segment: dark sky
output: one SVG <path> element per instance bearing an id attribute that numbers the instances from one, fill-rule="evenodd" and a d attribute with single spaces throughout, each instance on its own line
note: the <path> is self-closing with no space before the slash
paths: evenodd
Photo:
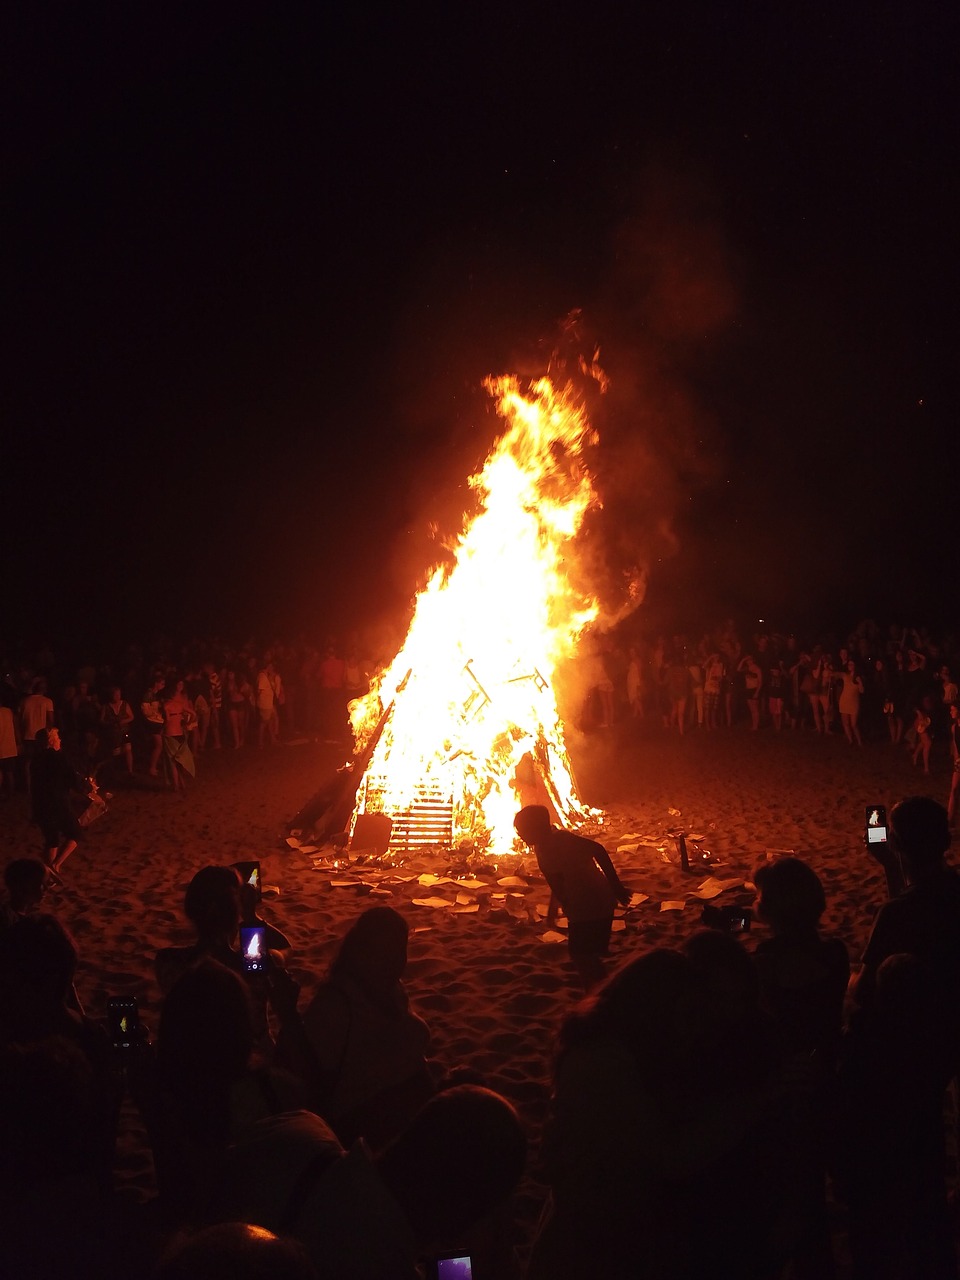
<path id="1" fill-rule="evenodd" d="M 3 40 L 4 421 L 0 484 L 5 529 L 1 635 L 101 636 L 322 624 L 335 632 L 401 604 L 428 563 L 427 519 L 451 522 L 495 429 L 480 383 L 489 372 L 534 372 L 555 345 L 563 316 L 581 307 L 583 341 L 598 343 L 613 387 L 595 415 L 603 440 L 595 463 L 608 504 L 596 533 L 612 578 L 627 561 L 650 564 L 649 615 L 695 619 L 721 611 L 802 627 L 825 616 L 845 626 L 862 613 L 951 621 L 960 561 L 956 523 L 958 128 L 956 7 L 929 2 L 788 6 L 681 2 L 648 5 L 278 6 L 24 6 Z"/>

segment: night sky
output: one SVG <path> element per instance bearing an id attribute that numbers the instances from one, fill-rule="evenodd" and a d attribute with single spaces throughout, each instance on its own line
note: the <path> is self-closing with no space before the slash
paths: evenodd
<path id="1" fill-rule="evenodd" d="M 0 491 L 4 521 L 1 638 L 112 637 L 315 628 L 337 632 L 403 608 L 431 560 L 428 521 L 453 525 L 497 426 L 481 383 L 490 372 L 538 373 L 554 348 L 573 354 L 562 319 L 578 307 L 583 346 L 598 345 L 613 386 L 593 415 L 602 438 L 595 464 L 606 507 L 593 532 L 604 592 L 629 562 L 649 566 L 648 618 L 692 624 L 728 614 L 787 627 L 849 626 L 865 613 L 939 625 L 953 621 L 960 560 L 957 507 L 958 23 L 956 6 L 927 2 L 791 5 L 662 4 L 375 6 L 24 6 L 3 40 L 5 376 Z"/>

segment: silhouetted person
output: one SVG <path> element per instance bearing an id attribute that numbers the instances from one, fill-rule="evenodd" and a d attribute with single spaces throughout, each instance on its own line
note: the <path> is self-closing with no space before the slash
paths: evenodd
<path id="1" fill-rule="evenodd" d="M 107 1187 L 103 1162 L 100 1097 L 93 1068 L 79 1047 L 60 1036 L 0 1047 L 0 1096 L 3 1100 L 2 1137 L 0 1144 L 0 1273 L 5 1277 L 68 1280 L 99 1280 L 112 1274 Z"/>
<path id="2" fill-rule="evenodd" d="M 243 976 L 251 994 L 257 1048 L 266 1061 L 271 1057 L 273 1048 L 266 1012 L 267 996 L 267 981 L 256 974 L 244 975 L 239 947 L 239 931 L 242 915 L 241 878 L 233 866 L 209 865 L 197 872 L 188 885 L 184 899 L 184 913 L 196 929 L 196 942 L 185 947 L 166 947 L 157 952 L 154 971 L 162 993 L 168 994 L 179 977 L 202 959 L 211 958 Z"/>
<path id="3" fill-rule="evenodd" d="M 957 1277 L 956 1255 L 947 1207 L 942 1109 L 945 1089 L 960 1066 L 960 879 L 944 860 L 951 840 L 945 809 L 929 797 L 910 797 L 894 807 L 890 816 L 891 849 L 886 853 L 888 879 L 893 887 L 901 877 L 906 888 L 879 910 L 864 956 L 863 969 L 853 990 L 856 1005 L 842 1071 L 845 1142 L 840 1165 L 841 1184 L 851 1209 L 851 1246 L 857 1280 L 884 1280 L 906 1274 L 948 1280 Z"/>
<path id="4" fill-rule="evenodd" d="M 863 958 L 863 967 L 854 988 L 857 1003 L 866 1007 L 871 1003 L 877 970 L 887 957 L 904 951 L 931 965 L 947 1011 L 953 1019 L 960 1019 L 960 874 L 945 862 L 951 839 L 946 810 L 930 797 L 912 796 L 897 804 L 891 811 L 889 848 L 881 855 L 877 855 L 880 845 L 870 844 L 870 852 L 883 858 L 892 900 L 879 908 Z"/>
<path id="5" fill-rule="evenodd" d="M 4 869 L 4 881 L 7 892 L 7 902 L 0 905 L 0 927 L 15 923 L 22 917 L 32 914 L 41 904 L 46 890 L 47 870 L 41 862 L 35 859 L 14 859 Z"/>
<path id="6" fill-rule="evenodd" d="M 555 924 L 558 907 L 562 908 L 568 920 L 568 946 L 570 958 L 588 991 L 603 978 L 603 958 L 608 952 L 615 905 L 629 903 L 630 892 L 622 883 L 605 848 L 598 843 L 553 826 L 547 808 L 532 804 L 522 809 L 514 818 L 514 826 L 521 839 L 534 850 L 539 867 L 551 890 L 547 919 L 548 927 Z"/>
<path id="7" fill-rule="evenodd" d="M 278 1236 L 260 1227 L 234 1221 L 179 1235 L 168 1247 L 154 1271 L 153 1280 L 316 1280 L 317 1273 L 302 1247 L 291 1239 Z"/>
<path id="8" fill-rule="evenodd" d="M 827 905 L 822 884 L 815 872 L 799 858 L 787 857 L 759 864 L 753 876 L 758 893 L 757 917 L 769 927 L 773 936 L 762 938 L 753 954 L 760 984 L 761 1002 L 775 1022 L 783 1051 L 789 1055 L 809 1056 L 815 1054 L 824 1073 L 833 1072 L 841 1038 L 843 1005 L 850 969 L 846 946 L 840 938 L 821 938 L 818 925 Z"/>
<path id="9" fill-rule="evenodd" d="M 747 957 L 717 954 L 729 938 L 697 945 L 697 961 L 663 948 L 635 958 L 611 975 L 563 1024 L 555 1069 L 552 1119 L 543 1147 L 553 1209 L 535 1246 L 529 1273 L 531 1280 L 592 1280 L 599 1276 L 635 1280 L 691 1280 L 708 1275 L 762 1276 L 769 1253 L 769 1188 L 776 1188 L 772 1169 L 757 1183 L 754 1137 L 766 1124 L 767 1053 L 757 1053 L 756 988 Z M 752 1193 L 738 1205 L 736 1218 L 714 1234 L 706 1228 L 719 1222 L 704 1199 L 704 1188 L 722 1199 L 723 1179 Z M 732 1043 L 749 1026 L 749 1043 Z"/>
<path id="10" fill-rule="evenodd" d="M 348 1144 L 360 1135 L 377 1148 L 396 1135 L 434 1091 L 426 1059 L 430 1034 L 424 1021 L 411 1012 L 402 979 L 407 961 L 408 923 L 390 907 L 374 907 L 363 913 L 343 938 L 326 980 L 319 986 L 303 1017 L 303 1027 L 319 1068 L 317 1105 L 342 1141 Z"/>
<path id="11" fill-rule="evenodd" d="M 52 915 L 23 916 L 19 921 L 0 931 L 0 1044 L 26 1044 L 59 1036 L 80 1050 L 91 1068 L 98 1121 L 98 1143 L 95 1154 L 104 1182 L 109 1180 L 122 1085 L 116 1074 L 110 1043 L 104 1028 L 78 1010 L 73 985 L 78 959 L 77 947 L 63 926 Z"/>
<path id="12" fill-rule="evenodd" d="M 168 1221 L 198 1220 L 217 1177 L 227 1147 L 260 1118 L 306 1105 L 306 1088 L 287 1074 L 261 1065 L 256 1058 L 253 1008 L 249 990 L 240 975 L 211 958 L 203 958 L 179 977 L 163 1004 L 157 1040 L 155 1093 L 141 1092 L 138 1099 L 151 1136 L 163 1208 Z"/>
<path id="13" fill-rule="evenodd" d="M 818 927 L 827 902 L 817 873 L 799 858 L 783 858 L 759 865 L 753 875 L 758 892 L 757 915 L 772 930 L 772 937 L 762 938 L 754 954 L 763 1006 L 772 1018 L 784 1060 L 789 1111 L 784 1131 L 790 1149 L 791 1207 L 788 1247 L 796 1279 L 820 1280 L 833 1274 L 825 1195 L 829 1143 L 832 1139 L 835 1098 L 835 1074 L 841 1041 L 843 1008 L 850 968 L 846 945 L 838 938 L 821 938 Z"/>
<path id="14" fill-rule="evenodd" d="M 373 1159 L 362 1140 L 345 1152 L 324 1120 L 309 1112 L 294 1112 L 260 1122 L 230 1150 L 216 1207 L 221 1220 L 244 1220 L 302 1241 L 322 1280 L 417 1280 L 419 1256 L 457 1246 L 470 1251 L 472 1232 L 507 1200 L 518 1184 L 525 1165 L 526 1143 L 516 1111 L 499 1095 L 475 1086 L 460 1086 L 433 1096 L 409 1125 L 381 1155 Z"/>
<path id="15" fill-rule="evenodd" d="M 75 771 L 62 751 L 59 732 L 56 728 L 37 731 L 36 747 L 31 766 L 31 795 L 33 820 L 41 829 L 43 840 L 43 860 L 55 877 L 81 840 L 81 828 L 69 802 L 71 793 L 92 796 L 99 803 L 104 803 L 100 797 L 91 791 L 90 784 Z"/>

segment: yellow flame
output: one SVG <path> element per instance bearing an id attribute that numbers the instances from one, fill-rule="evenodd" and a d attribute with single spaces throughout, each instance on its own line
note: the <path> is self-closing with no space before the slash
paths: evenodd
<path id="1" fill-rule="evenodd" d="M 370 762 L 354 813 L 380 811 L 394 816 L 410 807 L 424 788 L 453 800 L 453 843 L 468 841 L 492 851 L 511 848 L 518 797 L 517 769 L 532 766 L 563 823 L 577 826 L 588 813 L 577 795 L 552 685 L 558 663 L 574 654 L 578 637 L 598 614 L 598 602 L 575 589 L 566 570 L 586 511 L 599 502 L 582 454 L 597 438 L 570 386 L 560 391 L 545 377 L 524 393 L 516 378 L 501 377 L 484 382 L 506 424 L 480 472 L 470 478 L 479 509 L 457 538 L 454 566 L 438 568 L 416 600 L 414 615 L 403 647 L 366 696 L 350 705 L 359 751 L 370 742 L 384 708 L 394 704 Z"/>

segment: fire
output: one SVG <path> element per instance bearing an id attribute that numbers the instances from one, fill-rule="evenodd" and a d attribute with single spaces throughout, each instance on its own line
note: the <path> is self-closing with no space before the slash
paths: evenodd
<path id="1" fill-rule="evenodd" d="M 456 539 L 454 564 L 439 567 L 417 599 L 407 638 L 392 664 L 377 677 L 369 693 L 350 707 L 359 755 L 373 747 L 353 814 L 383 812 L 394 820 L 394 846 L 404 841 L 466 845 L 489 852 L 510 850 L 521 782 L 538 780 L 562 823 L 578 827 L 591 814 L 577 795 L 553 687 L 557 665 L 575 654 L 579 637 L 598 615 L 598 601 L 576 589 L 567 572 L 584 515 L 599 502 L 582 454 L 597 438 L 572 387 L 558 389 L 544 376 L 524 394 L 516 377 L 500 377 L 484 383 L 506 425 L 480 472 L 469 478 L 479 508 Z M 427 841 L 402 834 L 419 810 L 426 815 Z"/>

